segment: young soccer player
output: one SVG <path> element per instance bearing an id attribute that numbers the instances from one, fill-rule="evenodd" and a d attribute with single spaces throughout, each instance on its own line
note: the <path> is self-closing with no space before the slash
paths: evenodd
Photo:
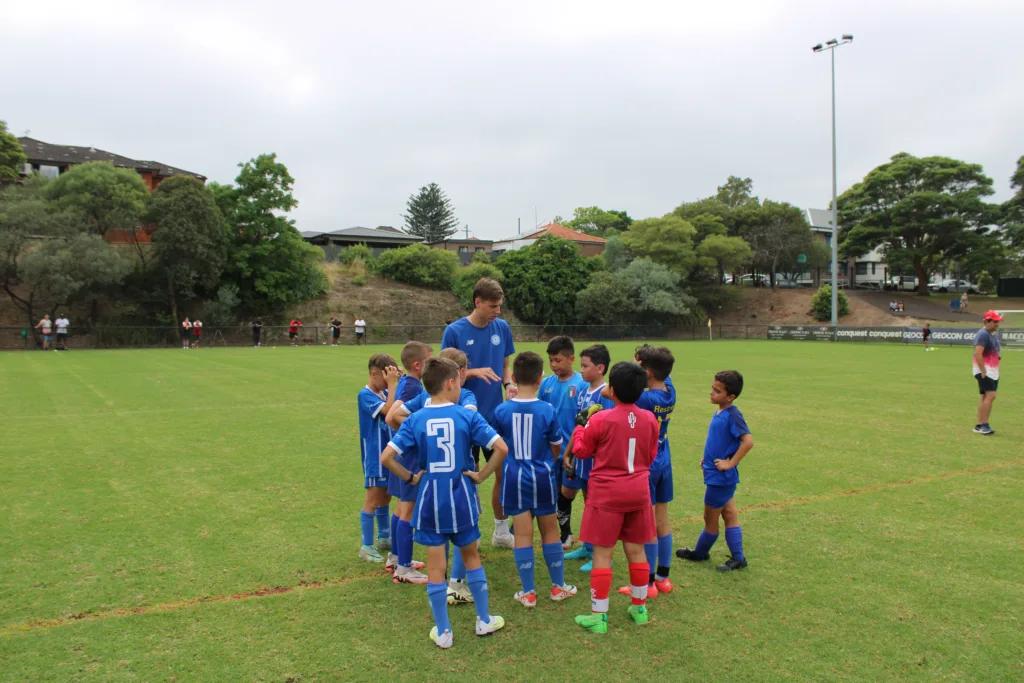
<path id="1" fill-rule="evenodd" d="M 575 419 L 578 412 L 578 398 L 588 388 L 579 372 L 574 371 L 575 351 L 573 340 L 569 336 L 561 335 L 551 338 L 546 350 L 552 375 L 543 378 L 540 385 L 539 398 L 552 405 L 564 439 L 563 450 L 568 446 L 575 423 Z M 560 540 L 565 551 L 572 546 L 571 520 L 572 500 L 565 496 L 561 489 L 563 465 L 561 458 L 556 458 L 554 471 L 558 488 L 557 518 L 560 530 Z"/>
<path id="2" fill-rule="evenodd" d="M 516 397 L 498 406 L 494 415 L 496 431 L 511 447 L 504 463 L 501 494 L 502 507 L 513 521 L 515 541 L 514 556 L 523 588 L 513 598 L 528 608 L 536 607 L 537 597 L 534 578 L 533 522 L 535 518 L 541 535 L 543 556 L 552 582 L 550 598 L 555 601 L 562 601 L 576 594 L 577 588 L 564 582 L 564 551 L 559 535 L 558 521 L 556 516 L 558 487 L 555 475 L 555 464 L 561 451 L 563 437 L 552 405 L 537 399 L 545 361 L 535 352 L 522 352 L 515 359 L 513 365 L 513 380 L 519 389 Z"/>
<path id="3" fill-rule="evenodd" d="M 743 376 L 737 371 L 723 371 L 715 375 L 709 400 L 719 407 L 711 421 L 701 465 L 706 486 L 704 515 L 705 525 L 694 548 L 681 548 L 675 553 L 682 559 L 695 562 L 709 560 L 711 549 L 719 535 L 719 516 L 725 520 L 725 536 L 731 555 L 728 561 L 717 567 L 719 571 L 730 571 L 748 567 L 742 545 L 742 535 L 734 495 L 739 480 L 738 463 L 753 449 L 754 442 L 743 416 L 733 403 L 743 390 Z"/>
<path id="4" fill-rule="evenodd" d="M 439 648 L 450 648 L 453 642 L 444 581 L 446 569 L 445 546 L 450 540 L 460 551 L 467 570 L 467 582 L 473 594 L 477 614 L 475 631 L 478 636 L 488 635 L 504 627 L 503 617 L 489 614 L 489 598 L 486 576 L 480 561 L 476 542 L 479 538 L 479 502 L 476 485 L 500 467 L 508 451 L 506 444 L 478 413 L 455 405 L 460 393 L 459 367 L 449 359 L 433 358 L 426 362 L 422 380 L 431 398 L 431 404 L 413 414 L 404 424 L 380 456 L 384 465 L 401 480 L 412 485 L 419 484 L 414 516 L 416 542 L 428 548 L 428 571 L 427 596 L 435 622 L 429 637 Z M 492 449 L 492 458 L 479 473 L 470 471 L 472 444 Z M 399 454 L 417 462 L 419 469 L 414 475 L 396 459 Z"/>
<path id="5" fill-rule="evenodd" d="M 392 434 L 383 417 L 394 403 L 398 382 L 401 374 L 394 360 L 388 354 L 374 354 L 369 361 L 369 378 L 367 384 L 358 394 L 359 429 L 364 479 L 365 497 L 360 514 L 361 544 L 359 555 L 362 559 L 372 562 L 385 561 L 374 546 L 374 523 L 376 519 L 378 531 L 378 545 L 390 547 L 391 530 L 389 522 L 390 496 L 387 489 L 388 479 L 380 460 L 380 456 Z"/>
<path id="6" fill-rule="evenodd" d="M 647 386 L 647 372 L 635 362 L 621 361 L 612 368 L 606 393 L 615 407 L 595 413 L 585 425 L 576 428 L 573 435 L 573 449 L 577 459 L 592 460 L 587 499 L 580 534 L 582 541 L 593 543 L 594 555 L 591 576 L 592 613 L 574 618 L 579 626 L 596 633 L 607 633 L 607 615 L 612 576 L 611 563 L 615 545 L 621 540 L 629 565 L 632 603 L 627 612 L 636 624 L 645 624 L 648 620 L 646 605 L 649 571 L 643 545 L 656 534 L 649 489 L 649 468 L 658 450 L 658 424 L 652 413 L 634 406 Z"/>
<path id="7" fill-rule="evenodd" d="M 393 552 L 389 554 L 385 569 L 394 572 L 394 583 L 426 583 L 428 577 L 419 570 L 424 564 L 413 560 L 413 530 L 411 522 L 417 494 L 415 485 L 410 485 L 393 475 L 389 477 L 388 493 L 399 500 L 396 513 L 392 519 L 392 534 Z M 386 414 L 386 421 L 390 424 L 398 406 L 417 397 L 423 389 L 420 379 L 427 359 L 432 355 L 432 349 L 429 345 L 416 341 L 410 341 L 402 348 L 401 361 L 406 373 L 399 381 L 395 391 L 395 402 Z M 416 470 L 415 462 L 402 457 L 401 464 L 409 469 Z"/>
<path id="8" fill-rule="evenodd" d="M 601 405 L 604 410 L 614 408 L 614 403 L 602 393 L 607 385 L 604 378 L 610 365 L 610 354 L 606 346 L 598 343 L 581 351 L 581 377 L 588 386 L 578 395 L 577 406 L 578 413 L 583 413 L 593 405 Z M 569 501 L 567 508 L 571 516 L 571 502 L 581 490 L 586 501 L 588 482 L 593 463 L 589 460 L 570 460 L 571 448 L 566 448 L 563 459 L 564 463 L 561 492 Z M 588 560 L 580 567 L 580 571 L 588 572 L 592 569 L 593 548 L 590 543 L 584 542 L 581 547 L 566 554 L 565 560 Z"/>
<path id="9" fill-rule="evenodd" d="M 449 604 L 467 604 L 473 601 L 472 594 L 466 583 L 466 569 L 460 553 L 456 552 L 452 557 L 451 574 L 447 594 Z M 410 415 L 430 404 L 430 394 L 424 389 L 418 396 L 407 402 L 396 403 L 396 409 L 389 414 L 389 425 L 397 431 Z M 466 355 L 458 349 L 450 348 L 441 351 L 438 357 L 452 360 L 459 368 L 459 379 L 460 387 L 464 384 L 468 363 Z M 462 387 L 457 405 L 473 411 L 477 411 L 477 404 L 474 393 Z"/>

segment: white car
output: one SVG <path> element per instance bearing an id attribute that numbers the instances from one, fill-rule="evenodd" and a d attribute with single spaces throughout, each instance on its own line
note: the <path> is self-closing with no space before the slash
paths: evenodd
<path id="1" fill-rule="evenodd" d="M 947 279 L 937 283 L 929 283 L 928 288 L 930 291 L 943 293 L 952 292 L 966 292 L 970 294 L 975 294 L 978 290 L 975 285 L 965 280 L 959 280 Z"/>

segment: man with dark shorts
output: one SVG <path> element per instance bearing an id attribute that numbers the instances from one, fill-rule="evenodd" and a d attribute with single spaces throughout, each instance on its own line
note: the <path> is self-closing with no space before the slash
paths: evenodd
<path id="1" fill-rule="evenodd" d="M 67 345 L 68 331 L 70 323 L 65 312 L 55 321 L 57 345 L 58 350 L 65 350 L 69 347 Z"/>
<path id="2" fill-rule="evenodd" d="M 517 389 L 513 383 L 509 358 L 516 352 L 509 324 L 499 317 L 503 300 L 503 290 L 498 282 L 485 278 L 478 281 L 473 292 L 474 310 L 470 315 L 454 322 L 446 327 L 442 340 L 442 349 L 457 348 L 466 354 L 469 366 L 464 387 L 476 396 L 479 414 L 493 426 L 495 409 L 503 402 L 502 387 L 510 400 L 517 395 Z M 495 527 L 491 543 L 497 547 L 513 549 L 515 545 L 514 538 L 509 529 L 508 519 L 500 502 L 501 469 L 496 472 L 496 482 L 492 491 L 492 507 L 495 518 Z M 485 461 L 490 459 L 491 453 L 483 449 Z M 478 462 L 480 450 L 474 450 L 474 457 Z"/>
<path id="3" fill-rule="evenodd" d="M 366 321 L 361 316 L 357 315 L 354 322 L 355 334 L 355 341 L 356 345 L 364 344 Z"/>
<path id="4" fill-rule="evenodd" d="M 192 324 L 187 316 L 181 323 L 180 332 L 181 340 L 183 349 L 189 349 L 192 341 Z"/>
<path id="5" fill-rule="evenodd" d="M 288 330 L 289 334 L 290 343 L 293 347 L 297 345 L 297 340 L 300 327 L 303 327 L 303 323 L 297 318 L 290 321 Z"/>
<path id="6" fill-rule="evenodd" d="M 331 346 L 338 346 L 340 341 L 340 336 L 342 323 L 337 316 L 332 316 L 329 324 L 331 336 Z"/>
<path id="7" fill-rule="evenodd" d="M 250 323 L 252 334 L 252 342 L 255 347 L 261 347 L 261 334 L 263 326 L 262 319 L 258 316 Z"/>
<path id="8" fill-rule="evenodd" d="M 197 319 L 192 322 L 192 328 L 194 339 L 193 344 L 193 348 L 199 348 L 200 346 L 202 332 L 202 328 L 203 324 L 201 320 Z"/>
<path id="9" fill-rule="evenodd" d="M 980 396 L 977 417 L 977 423 L 973 431 L 985 435 L 996 434 L 989 424 L 989 419 L 993 403 L 996 397 L 1000 375 L 1001 343 L 996 334 L 1000 323 L 1003 319 L 997 311 L 991 310 L 984 314 L 984 327 L 976 333 L 974 340 L 973 373 L 978 383 Z"/>
<path id="10" fill-rule="evenodd" d="M 926 322 L 922 331 L 922 337 L 926 352 L 930 350 L 929 343 L 930 345 L 930 338 L 932 333 L 930 329 L 930 324 Z"/>

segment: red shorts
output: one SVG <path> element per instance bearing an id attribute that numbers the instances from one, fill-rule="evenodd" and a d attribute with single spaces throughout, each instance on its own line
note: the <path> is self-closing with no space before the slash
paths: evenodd
<path id="1" fill-rule="evenodd" d="M 625 512 L 617 512 L 586 505 L 580 531 L 580 540 L 598 546 L 613 547 L 620 541 L 638 544 L 644 544 L 656 538 L 656 528 L 653 509 L 650 505 L 641 509 Z"/>

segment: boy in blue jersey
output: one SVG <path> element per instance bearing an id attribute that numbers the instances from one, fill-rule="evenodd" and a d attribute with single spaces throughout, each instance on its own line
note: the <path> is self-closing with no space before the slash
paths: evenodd
<path id="1" fill-rule="evenodd" d="M 754 446 L 753 438 L 741 413 L 733 403 L 743 390 L 743 376 L 735 370 L 716 373 L 709 399 L 719 408 L 711 420 L 701 465 L 706 486 L 704 515 L 705 525 L 694 548 L 680 548 L 676 554 L 682 559 L 695 562 L 709 560 L 711 549 L 719 535 L 719 516 L 725 520 L 725 536 L 732 557 L 717 567 L 719 571 L 730 571 L 748 567 L 742 545 L 742 534 L 734 497 L 736 487 L 739 482 L 738 464 Z"/>
<path id="2" fill-rule="evenodd" d="M 573 340 L 569 336 L 559 335 L 550 340 L 546 349 L 552 374 L 543 378 L 540 385 L 539 398 L 552 405 L 564 439 L 563 451 L 570 441 L 578 409 L 578 397 L 587 386 L 579 372 L 574 371 L 575 353 Z M 561 491 L 560 483 L 562 478 L 562 458 L 556 458 L 555 469 L 556 480 L 559 484 L 557 517 L 560 531 L 560 538 L 564 551 L 572 546 L 573 541 L 571 526 L 572 499 L 567 498 Z"/>
<path id="3" fill-rule="evenodd" d="M 445 578 L 446 567 L 445 546 L 450 541 L 460 550 L 467 572 L 467 583 L 473 595 L 477 614 L 475 631 L 478 636 L 490 635 L 504 626 L 503 617 L 489 614 L 489 600 L 486 576 L 480 560 L 476 542 L 479 538 L 479 504 L 476 485 L 500 467 L 508 451 L 504 441 L 478 413 L 456 405 L 460 392 L 458 365 L 448 359 L 432 358 L 425 365 L 423 380 L 432 402 L 409 417 L 381 455 L 382 463 L 402 481 L 414 485 L 419 484 L 414 516 L 416 542 L 428 548 L 428 571 L 427 596 L 435 622 L 429 638 L 439 647 L 446 649 L 453 645 L 453 636 L 448 614 Z M 470 471 L 472 445 L 493 449 L 492 458 L 480 473 Z M 400 455 L 415 460 L 419 468 L 414 474 L 395 458 Z"/>
<path id="4" fill-rule="evenodd" d="M 397 513 L 392 519 L 394 551 L 389 556 L 384 569 L 394 572 L 394 583 L 406 583 L 425 584 L 428 578 L 420 570 L 424 564 L 413 560 L 413 529 L 411 523 L 416 496 L 416 487 L 400 480 L 393 475 L 389 478 L 388 493 L 398 499 Z M 406 373 L 401 379 L 396 390 L 396 401 L 387 414 L 388 419 L 404 402 L 414 400 L 423 391 L 420 379 L 426 361 L 432 354 L 432 349 L 429 345 L 416 341 L 410 341 L 402 348 L 401 361 Z M 416 463 L 403 460 L 402 465 L 413 469 Z"/>
<path id="5" fill-rule="evenodd" d="M 457 551 L 452 558 L 451 573 L 447 595 L 449 604 L 465 604 L 473 602 L 472 594 L 466 583 L 466 570 L 460 555 Z M 418 396 L 407 402 L 396 402 L 395 406 L 388 415 L 388 423 L 396 432 L 410 415 L 430 404 L 431 400 L 425 388 Z M 468 361 L 466 355 L 458 349 L 450 348 L 441 351 L 438 357 L 452 360 L 459 368 L 459 381 L 460 387 L 464 384 Z M 477 411 L 477 404 L 474 393 L 462 387 L 459 397 L 458 405 L 470 410 Z"/>
<path id="6" fill-rule="evenodd" d="M 605 379 L 610 363 L 610 354 L 606 346 L 598 343 L 581 351 L 581 375 L 586 385 L 577 398 L 577 413 L 583 413 L 593 405 L 601 405 L 604 410 L 614 408 L 614 402 L 602 394 L 607 385 Z M 566 447 L 563 458 L 564 462 L 561 493 L 571 502 L 582 489 L 585 500 L 587 495 L 587 486 L 593 463 L 591 459 L 572 460 L 571 455 L 571 448 Z M 593 545 L 585 542 L 581 547 L 566 554 L 565 560 L 588 560 L 580 567 L 580 571 L 588 572 L 592 569 Z"/>
<path id="7" fill-rule="evenodd" d="M 494 409 L 502 402 L 502 388 L 507 398 L 514 398 L 517 390 L 512 381 L 508 359 L 516 352 L 509 324 L 499 317 L 503 300 L 503 291 L 499 283 L 485 277 L 476 283 L 473 294 L 474 310 L 467 316 L 446 326 L 442 340 L 442 349 L 455 348 L 462 350 L 468 356 L 469 366 L 465 386 L 477 397 L 479 414 L 493 426 Z M 492 546 L 513 549 L 515 541 L 509 530 L 508 520 L 500 504 L 500 486 L 501 472 L 498 471 L 492 495 L 492 508 L 495 519 Z M 474 448 L 474 458 L 479 465 L 479 448 Z M 490 452 L 483 448 L 484 460 L 490 459 Z"/>
<path id="8" fill-rule="evenodd" d="M 394 360 L 388 354 L 376 354 L 370 358 L 368 366 L 369 378 L 366 386 L 360 390 L 357 397 L 359 421 L 361 456 L 364 478 L 365 498 L 360 514 L 361 544 L 359 555 L 362 559 L 373 562 L 385 561 L 372 544 L 375 519 L 378 527 L 378 546 L 390 547 L 389 507 L 391 498 L 387 489 L 388 479 L 380 461 L 380 455 L 391 436 L 391 431 L 383 417 L 392 406 L 401 373 Z"/>
<path id="9" fill-rule="evenodd" d="M 651 412 L 659 423 L 658 455 L 650 467 L 649 477 L 650 494 L 655 516 L 657 538 L 645 544 L 645 551 L 650 571 L 647 598 L 655 598 L 659 593 L 670 593 L 674 587 L 669 579 L 673 540 L 668 518 L 667 505 L 674 497 L 672 469 L 668 433 L 669 424 L 676 401 L 676 393 L 670 377 L 674 364 L 674 356 L 666 346 L 656 347 L 646 344 L 636 348 L 635 361 L 647 372 L 647 388 L 636 403 L 637 407 Z M 618 590 L 623 594 L 630 594 L 632 588 L 625 586 Z"/>
<path id="10" fill-rule="evenodd" d="M 514 595 L 515 599 L 529 609 L 535 607 L 537 598 L 534 576 L 533 522 L 536 518 L 542 541 L 542 550 L 552 583 L 550 598 L 559 602 L 575 595 L 577 588 L 564 582 L 564 551 L 559 535 L 558 521 L 556 516 L 558 487 L 555 468 L 564 440 L 553 407 L 537 398 L 544 362 L 535 352 L 522 352 L 514 359 L 513 377 L 518 389 L 518 396 L 500 405 L 495 411 L 495 427 L 507 444 L 512 444 L 504 463 L 501 496 L 503 508 L 513 521 L 515 541 L 514 556 L 523 589 Z"/>

